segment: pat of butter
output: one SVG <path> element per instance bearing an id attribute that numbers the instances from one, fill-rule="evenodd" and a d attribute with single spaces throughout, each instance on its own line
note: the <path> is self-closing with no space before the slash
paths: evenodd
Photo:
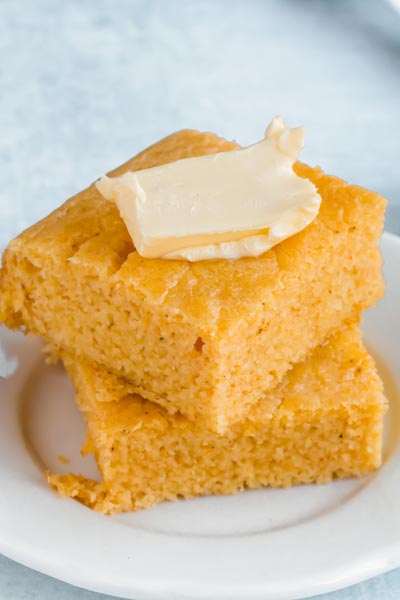
<path id="1" fill-rule="evenodd" d="M 207 156 L 184 159 L 158 167 L 132 172 L 113 178 L 105 176 L 96 182 L 97 188 L 104 197 L 115 202 L 139 254 L 148 258 L 181 259 L 196 261 L 208 259 L 234 259 L 259 256 L 275 245 L 305 228 L 318 214 L 321 199 L 312 183 L 294 174 L 293 165 L 303 145 L 304 128 L 289 129 L 280 116 L 276 117 L 266 130 L 265 139 L 249 147 Z"/>

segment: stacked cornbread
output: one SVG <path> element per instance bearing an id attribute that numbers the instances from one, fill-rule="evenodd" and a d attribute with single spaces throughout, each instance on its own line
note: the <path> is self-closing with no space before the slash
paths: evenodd
<path id="1" fill-rule="evenodd" d="M 114 202 L 104 197 L 94 184 L 13 240 L 5 251 L 1 276 L 0 319 L 13 328 L 43 336 L 53 355 L 62 359 L 77 391 L 77 401 L 87 421 L 88 439 L 84 450 L 94 453 L 104 480 L 96 482 L 75 474 L 62 475 L 48 474 L 48 481 L 63 496 L 73 497 L 104 513 L 142 509 L 165 500 L 234 492 L 247 488 L 329 481 L 337 477 L 360 476 L 379 466 L 381 458 L 382 421 L 386 405 L 374 363 L 362 344 L 359 325 L 361 311 L 373 305 L 383 292 L 379 247 L 385 204 L 380 196 L 297 162 L 294 171 L 315 186 L 321 201 L 318 214 L 307 226 L 259 255 L 193 261 L 171 257 L 143 257 L 136 251 L 127 225 Z M 237 150 L 237 146 L 211 134 L 183 130 L 155 144 L 108 175 L 112 178 L 184 159 Z"/>

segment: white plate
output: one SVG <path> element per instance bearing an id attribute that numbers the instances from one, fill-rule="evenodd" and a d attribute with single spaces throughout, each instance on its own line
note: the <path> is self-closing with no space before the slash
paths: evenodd
<path id="1" fill-rule="evenodd" d="M 1 329 L 0 338 L 9 356 L 18 356 L 20 364 L 17 372 L 7 380 L 0 380 L 0 551 L 23 564 L 73 584 L 96 591 L 140 600 L 241 599 L 294 599 L 325 592 L 355 583 L 400 565 L 400 447 L 398 443 L 400 371 L 400 238 L 385 233 L 382 244 L 385 261 L 386 296 L 377 307 L 367 313 L 364 328 L 367 342 L 378 360 L 391 406 L 386 425 L 385 463 L 380 471 L 364 479 L 343 481 L 323 486 L 306 486 L 289 489 L 248 492 L 231 497 L 203 498 L 188 502 L 168 503 L 140 513 L 104 517 L 71 500 L 60 500 L 44 483 L 43 466 L 59 471 L 73 470 L 96 476 L 97 471 L 92 459 L 80 457 L 79 450 L 84 438 L 84 425 L 73 401 L 73 389 L 61 368 L 44 366 L 39 343 Z M 61 454 L 71 458 L 70 464 L 62 465 L 57 458 Z"/>
<path id="2" fill-rule="evenodd" d="M 400 12 L 400 0 L 389 0 L 390 3 L 393 7 L 394 8 Z"/>

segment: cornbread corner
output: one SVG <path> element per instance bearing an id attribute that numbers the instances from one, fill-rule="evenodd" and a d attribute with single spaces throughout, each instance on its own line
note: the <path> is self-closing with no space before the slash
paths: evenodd
<path id="1" fill-rule="evenodd" d="M 383 292 L 379 241 L 386 201 L 378 195 L 324 174 L 320 169 L 297 164 L 296 172 L 314 182 L 322 199 L 319 216 L 306 229 L 257 258 L 245 258 L 232 262 L 224 260 L 193 263 L 143 258 L 137 253 L 114 204 L 106 201 L 92 185 L 11 242 L 5 252 L 0 280 L 0 319 L 10 328 L 25 330 L 43 336 L 55 351 L 65 350 L 126 378 L 140 395 L 163 406 L 171 413 L 179 411 L 190 419 L 200 419 L 212 429 L 222 433 L 233 423 L 240 420 L 263 393 L 275 386 L 294 363 L 302 360 L 344 322 L 353 320 L 360 311 L 374 304 Z M 237 146 L 213 135 L 185 130 L 174 134 L 152 146 L 114 171 L 111 175 L 154 166 L 186 157 L 231 150 Z"/>
<path id="2" fill-rule="evenodd" d="M 382 426 L 386 406 L 382 386 L 373 361 L 362 345 L 358 326 L 349 326 L 339 333 L 327 344 L 318 348 L 310 358 L 287 373 L 281 384 L 252 407 L 246 419 L 222 437 L 179 415 L 170 415 L 165 409 L 132 393 L 131 386 L 114 376 L 80 361 L 69 355 L 64 355 L 64 362 L 77 390 L 77 400 L 87 421 L 89 445 L 97 460 L 103 479 L 100 483 L 72 474 L 62 475 L 48 474 L 48 483 L 64 497 L 72 497 L 101 512 L 110 513 L 148 508 L 162 501 L 212 494 L 231 494 L 246 488 L 275 487 L 314 482 L 324 483 L 336 478 L 362 476 L 381 464 Z"/>

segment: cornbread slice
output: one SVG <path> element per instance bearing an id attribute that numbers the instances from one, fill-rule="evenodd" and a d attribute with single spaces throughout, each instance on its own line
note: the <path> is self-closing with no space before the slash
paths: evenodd
<path id="1" fill-rule="evenodd" d="M 382 295 L 381 260 L 378 245 L 386 202 L 380 196 L 324 174 L 320 169 L 298 164 L 295 171 L 314 182 L 323 200 L 319 215 L 306 229 L 257 258 L 245 258 L 232 262 L 223 260 L 194 263 L 143 258 L 137 253 L 115 206 L 103 198 L 92 185 L 11 242 L 4 254 L 0 288 L 0 319 L 13 329 L 21 328 L 44 337 L 55 350 L 63 349 L 125 377 L 140 395 L 163 406 L 172 413 L 178 410 L 190 419 L 200 418 L 212 429 L 222 433 L 231 424 L 241 419 L 260 396 L 279 382 L 292 364 L 302 360 L 346 320 L 350 321 Z M 181 131 L 162 140 L 114 171 L 111 175 L 154 166 L 186 157 L 231 150 L 237 146 L 213 135 L 192 131 Z"/>
<path id="2" fill-rule="evenodd" d="M 362 345 L 359 328 L 353 325 L 345 328 L 328 343 L 318 348 L 310 358 L 287 373 L 281 384 L 252 407 L 246 419 L 222 437 L 177 414 L 172 416 L 163 408 L 134 394 L 130 385 L 69 355 L 64 355 L 64 362 L 77 390 L 77 400 L 86 418 L 89 438 L 88 449 L 94 452 L 103 478 L 102 484 L 71 474 L 47 476 L 49 482 L 63 497 L 73 497 L 101 512 L 109 513 L 147 508 L 162 501 L 212 494 L 231 494 L 245 488 L 274 487 L 314 482 L 323 483 L 338 477 L 361 476 L 378 467 L 381 462 L 382 420 L 386 407 L 382 386 L 373 361 Z"/>

